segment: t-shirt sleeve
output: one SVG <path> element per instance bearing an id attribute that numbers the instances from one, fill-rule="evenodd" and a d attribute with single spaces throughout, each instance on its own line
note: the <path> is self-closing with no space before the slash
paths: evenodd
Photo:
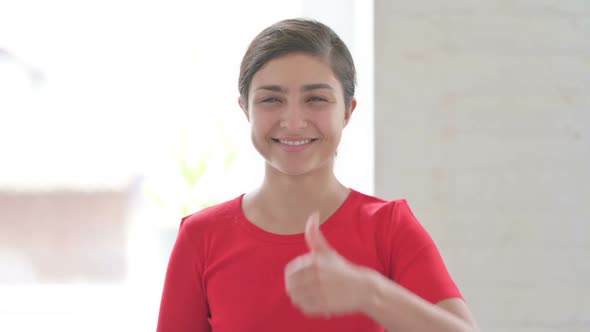
<path id="1" fill-rule="evenodd" d="M 391 227 L 389 233 L 390 254 L 389 271 L 389 277 L 398 284 L 431 303 L 435 304 L 445 299 L 452 298 L 462 298 L 460 291 L 451 277 L 447 269 L 436 245 L 431 237 L 416 218 L 405 200 L 395 201 L 392 211 Z"/>
<path id="2" fill-rule="evenodd" d="M 191 240 L 188 228 L 183 220 L 169 259 L 161 301 L 157 328 L 157 332 L 207 332 L 211 330 L 208 320 L 208 307 L 202 281 L 202 265 L 196 258 L 196 243 Z"/>

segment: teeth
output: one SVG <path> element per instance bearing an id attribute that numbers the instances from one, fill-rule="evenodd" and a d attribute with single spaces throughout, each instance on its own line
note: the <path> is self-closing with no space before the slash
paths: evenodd
<path id="1" fill-rule="evenodd" d="M 311 142 L 311 140 L 305 140 L 293 141 L 283 140 L 279 140 L 280 143 L 283 144 L 296 146 L 299 145 L 307 144 Z"/>

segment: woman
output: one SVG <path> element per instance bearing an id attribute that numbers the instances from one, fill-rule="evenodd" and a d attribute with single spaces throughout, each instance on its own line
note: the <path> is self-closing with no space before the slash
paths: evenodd
<path id="1" fill-rule="evenodd" d="M 347 47 L 330 28 L 316 21 L 292 19 L 279 22 L 262 31 L 251 43 L 242 61 L 239 80 L 239 104 L 251 126 L 251 140 L 266 162 L 264 180 L 256 190 L 184 218 L 170 259 L 161 303 L 158 332 L 296 331 L 476 331 L 475 323 L 455 284 L 449 275 L 435 244 L 413 215 L 405 200 L 388 201 L 362 194 L 341 184 L 334 174 L 334 160 L 342 132 L 355 110 L 355 68 Z"/>

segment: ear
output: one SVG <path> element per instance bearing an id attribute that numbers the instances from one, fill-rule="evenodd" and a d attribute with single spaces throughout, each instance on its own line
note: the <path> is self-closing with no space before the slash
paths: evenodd
<path id="1" fill-rule="evenodd" d="M 354 98 L 352 98 L 350 103 L 349 108 L 345 113 L 345 121 L 344 125 L 345 127 L 348 123 L 351 117 L 353 112 L 355 109 L 357 105 L 357 100 Z"/>
<path id="2" fill-rule="evenodd" d="M 238 103 L 243 112 L 249 122 L 249 113 L 246 106 L 243 101 L 243 100 L 240 95 L 238 98 Z"/>

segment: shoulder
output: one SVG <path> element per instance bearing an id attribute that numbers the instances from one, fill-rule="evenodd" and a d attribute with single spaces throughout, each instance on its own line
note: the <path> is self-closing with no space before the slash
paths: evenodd
<path id="1" fill-rule="evenodd" d="M 180 229 L 181 232 L 187 232 L 193 234 L 197 233 L 210 232 L 223 227 L 234 222 L 239 217 L 242 212 L 241 207 L 241 200 L 243 195 L 224 202 L 206 208 L 182 218 Z"/>
<path id="2" fill-rule="evenodd" d="M 397 223 L 415 219 L 412 211 L 406 199 L 404 198 L 389 200 L 366 194 L 353 190 L 353 194 L 355 195 L 361 217 L 368 218 L 374 221 L 390 223 Z"/>
<path id="3" fill-rule="evenodd" d="M 359 220 L 363 225 L 373 230 L 376 234 L 376 239 L 385 243 L 393 243 L 401 245 L 417 237 L 422 238 L 428 237 L 427 233 L 425 229 L 415 216 L 406 199 L 404 198 L 389 200 L 356 192 L 356 204 L 358 208 Z"/>
<path id="4" fill-rule="evenodd" d="M 236 232 L 227 231 L 236 223 L 235 221 L 239 219 L 241 211 L 241 196 L 206 208 L 182 218 L 172 253 L 180 257 L 190 257 L 195 263 L 199 271 L 203 271 L 205 262 L 215 244 L 233 243 L 227 239 L 228 235 Z"/>

